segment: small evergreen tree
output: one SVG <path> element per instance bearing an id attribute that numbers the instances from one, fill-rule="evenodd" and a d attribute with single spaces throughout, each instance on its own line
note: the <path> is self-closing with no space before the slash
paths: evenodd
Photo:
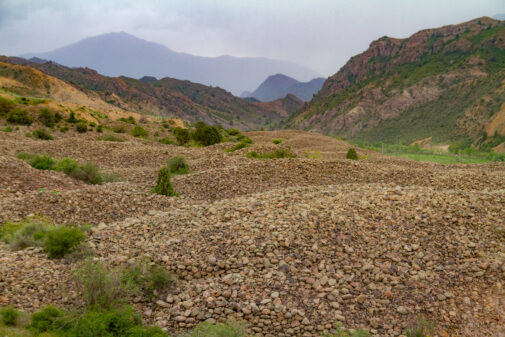
<path id="1" fill-rule="evenodd" d="M 173 188 L 173 187 L 170 180 L 170 168 L 166 167 L 163 167 L 159 170 L 156 185 L 153 190 L 154 193 L 167 196 L 173 196 L 177 195 Z"/>
<path id="2" fill-rule="evenodd" d="M 354 160 L 358 160 L 358 155 L 355 149 L 354 148 L 350 148 L 347 153 L 346 158 L 349 159 Z"/>

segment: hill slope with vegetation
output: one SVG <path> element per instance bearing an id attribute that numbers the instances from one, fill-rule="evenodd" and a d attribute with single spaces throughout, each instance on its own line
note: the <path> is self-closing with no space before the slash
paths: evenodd
<path id="1" fill-rule="evenodd" d="M 460 24 L 431 29 L 423 30 L 403 40 L 385 37 L 371 43 L 368 50 L 352 58 L 334 75 L 327 80 L 320 91 L 306 107 L 287 121 L 286 126 L 332 134 L 344 135 L 353 139 L 367 142 L 410 143 L 430 137 L 433 143 L 448 143 L 461 142 L 478 146 L 503 142 L 500 135 L 505 135 L 505 22 L 484 17 Z"/>
<path id="2" fill-rule="evenodd" d="M 7 72 L 3 75 L 14 77 L 14 73 L 29 72 L 36 69 L 50 76 L 61 80 L 90 97 L 106 102 L 109 106 L 148 115 L 157 115 L 167 117 L 174 117 L 193 122 L 202 121 L 214 125 L 220 125 L 242 129 L 257 129 L 269 124 L 279 122 L 283 117 L 285 110 L 265 109 L 241 99 L 222 89 L 170 78 L 143 80 L 139 80 L 127 77 L 106 77 L 89 68 L 70 68 L 50 62 L 40 63 L 35 63 L 19 58 L 0 57 L 0 61 L 13 65 L 10 69 L 10 76 Z M 14 71 L 14 65 L 18 68 Z"/>

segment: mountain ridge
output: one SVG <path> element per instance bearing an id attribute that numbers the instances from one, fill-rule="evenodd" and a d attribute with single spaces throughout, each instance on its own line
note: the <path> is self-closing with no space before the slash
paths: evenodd
<path id="1" fill-rule="evenodd" d="M 273 107 L 264 107 L 253 104 L 234 96 L 223 89 L 211 87 L 196 83 L 174 79 L 166 77 L 158 80 L 152 77 L 148 77 L 140 80 L 123 76 L 119 77 L 109 77 L 101 75 L 95 70 L 87 68 L 70 68 L 50 62 L 42 63 L 34 63 L 21 58 L 0 57 L 0 61 L 13 64 L 24 66 L 28 72 L 32 69 L 39 71 L 51 77 L 62 81 L 86 95 L 99 99 L 115 109 L 134 112 L 146 115 L 156 115 L 177 118 L 188 121 L 195 122 L 200 120 L 212 125 L 220 125 L 242 129 L 255 129 L 279 122 L 285 117 L 285 109 L 281 106 L 278 111 Z"/>
<path id="2" fill-rule="evenodd" d="M 219 86 L 237 95 L 246 90 L 257 87 L 265 77 L 276 72 L 282 72 L 303 80 L 309 80 L 318 76 L 317 72 L 289 61 L 276 60 L 259 57 L 245 57 L 241 58 L 225 55 L 214 57 L 208 57 L 198 56 L 182 52 L 177 52 L 161 44 L 145 40 L 124 32 L 115 32 L 89 37 L 68 45 L 47 52 L 22 54 L 24 58 L 36 57 L 43 59 L 50 60 L 69 67 L 88 67 L 96 70 L 100 73 L 109 76 L 118 76 L 122 75 L 137 78 L 144 76 L 168 77 L 186 80 L 212 86 Z"/>
<path id="3" fill-rule="evenodd" d="M 320 91 L 306 107 L 289 118 L 285 126 L 333 134 L 337 134 L 369 142 L 385 141 L 395 143 L 399 141 L 409 142 L 432 137 L 434 142 L 451 142 L 467 140 L 477 143 L 494 136 L 488 130 L 501 134 L 505 134 L 505 124 L 501 122 L 505 100 L 505 22 L 483 17 L 460 24 L 422 30 L 405 39 L 384 37 L 372 42 L 366 51 L 353 57 L 336 73 L 327 80 Z"/>
<path id="4" fill-rule="evenodd" d="M 320 90 L 325 80 L 324 78 L 318 77 L 306 82 L 301 82 L 293 78 L 280 73 L 271 75 L 262 82 L 255 91 L 251 93 L 247 92 L 242 94 L 241 97 L 252 97 L 264 102 L 273 101 L 277 99 L 282 98 L 289 94 L 291 94 L 297 97 L 303 101 L 308 101 L 312 99 L 313 95 Z"/>

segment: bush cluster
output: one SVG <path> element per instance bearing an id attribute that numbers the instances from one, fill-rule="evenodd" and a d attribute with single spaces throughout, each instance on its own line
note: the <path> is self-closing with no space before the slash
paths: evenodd
<path id="1" fill-rule="evenodd" d="M 28 113 L 25 109 L 19 108 L 15 108 L 11 110 L 10 110 L 7 116 L 7 121 L 14 124 L 26 125 L 30 125 L 33 123 L 33 119 Z"/>
<path id="2" fill-rule="evenodd" d="M 62 120 L 62 116 L 57 112 L 53 112 L 51 109 L 47 108 L 43 108 L 39 110 L 39 114 L 38 119 L 44 126 L 52 128 L 53 127 Z"/>
<path id="3" fill-rule="evenodd" d="M 143 128 L 143 127 L 139 125 L 135 125 L 135 126 L 132 130 L 131 134 L 135 137 L 140 137 L 144 138 L 148 136 L 148 131 Z"/>
<path id="4" fill-rule="evenodd" d="M 196 142 L 204 146 L 208 146 L 216 144 L 221 142 L 222 141 L 222 137 L 217 128 L 216 127 L 204 125 L 205 126 L 200 126 L 194 131 L 193 138 Z"/>
<path id="5" fill-rule="evenodd" d="M 84 241 L 85 236 L 81 228 L 66 226 L 55 226 L 47 220 L 43 218 L 35 218 L 31 217 L 19 222 L 8 222 L 3 225 L 0 234 L 0 239 L 10 245 L 11 249 L 16 250 L 21 250 L 30 247 L 42 247 L 50 258 L 61 258 L 72 252 Z"/>
<path id="6" fill-rule="evenodd" d="M 276 150 L 272 152 L 268 152 L 260 154 L 258 152 L 254 151 L 250 152 L 245 155 L 249 158 L 260 159 L 270 159 L 291 158 L 296 158 L 297 156 L 288 149 L 284 148 L 280 148 L 282 149 L 276 149 Z"/>
<path id="7" fill-rule="evenodd" d="M 135 119 L 131 116 L 127 117 L 129 118 L 125 118 L 123 117 L 118 120 L 120 121 L 131 124 L 135 125 L 137 124 Z"/>
<path id="8" fill-rule="evenodd" d="M 35 168 L 41 170 L 52 170 L 62 172 L 75 179 L 83 181 L 89 184 L 100 184 L 107 182 L 115 181 L 117 177 L 113 175 L 103 175 L 97 165 L 92 163 L 78 164 L 73 158 L 64 158 L 60 160 L 56 160 L 47 155 L 35 155 L 27 153 L 20 153 L 16 156 L 20 159 L 29 161 L 30 165 Z"/>
<path id="9" fill-rule="evenodd" d="M 181 127 L 177 127 L 173 129 L 173 134 L 176 139 L 178 144 L 180 145 L 184 145 L 188 143 L 191 139 L 191 135 L 188 129 L 186 129 Z"/>
<path id="10" fill-rule="evenodd" d="M 282 140 L 280 139 L 274 139 L 272 142 L 277 145 L 277 144 L 281 144 L 282 142 Z"/>
<path id="11" fill-rule="evenodd" d="M 32 132 L 31 136 L 36 139 L 47 140 L 51 140 L 55 139 L 53 137 L 47 129 L 42 128 L 38 128 Z"/>

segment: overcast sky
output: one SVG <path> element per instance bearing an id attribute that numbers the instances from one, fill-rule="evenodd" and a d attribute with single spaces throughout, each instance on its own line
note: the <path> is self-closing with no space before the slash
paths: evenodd
<path id="1" fill-rule="evenodd" d="M 44 52 L 75 42 L 83 38 L 113 31 L 124 31 L 141 38 L 163 44 L 174 50 L 205 56 L 217 56 L 226 54 L 236 56 L 262 56 L 272 58 L 290 60 L 313 69 L 326 76 L 333 74 L 352 56 L 365 50 L 371 41 L 385 35 L 395 37 L 406 37 L 421 29 L 462 22 L 478 17 L 505 13 L 505 0 L 258 0 L 81 0 L 0 0 L 0 54 L 17 55 L 29 52 Z"/>

